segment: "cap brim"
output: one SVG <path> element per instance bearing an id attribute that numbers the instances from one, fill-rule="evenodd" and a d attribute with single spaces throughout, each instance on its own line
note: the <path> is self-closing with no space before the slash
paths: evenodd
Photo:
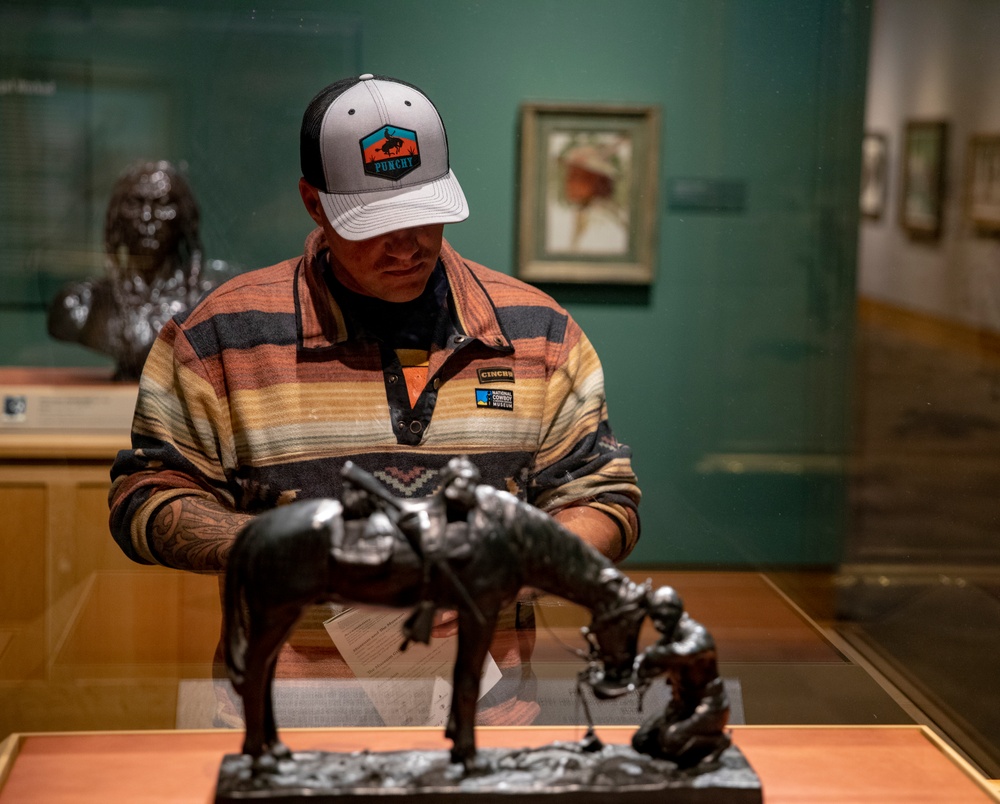
<path id="1" fill-rule="evenodd" d="M 433 224 L 453 223 L 465 220 L 469 213 L 467 201 L 454 173 L 450 170 L 443 178 L 412 187 L 360 194 L 319 193 L 326 216 L 337 233 L 346 240 L 363 240 L 400 229 Z"/>

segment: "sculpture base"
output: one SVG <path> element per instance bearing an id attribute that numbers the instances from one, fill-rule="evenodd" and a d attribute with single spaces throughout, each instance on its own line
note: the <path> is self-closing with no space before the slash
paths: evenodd
<path id="1" fill-rule="evenodd" d="M 243 804 L 248 801 L 330 803 L 344 804 L 390 798 L 394 804 L 445 802 L 449 804 L 639 804 L 668 801 L 672 804 L 761 803 L 763 799 L 759 779 L 737 747 L 729 747 L 715 764 L 682 772 L 672 763 L 641 755 L 626 745 L 605 745 L 600 751 L 586 751 L 581 744 L 560 742 L 536 748 L 514 749 L 486 748 L 478 750 L 475 770 L 465 774 L 461 766 L 450 762 L 448 751 L 413 750 L 392 752 L 299 752 L 281 763 L 276 774 L 253 778 L 248 755 L 225 755 L 220 769 L 215 801 L 219 804 Z"/>

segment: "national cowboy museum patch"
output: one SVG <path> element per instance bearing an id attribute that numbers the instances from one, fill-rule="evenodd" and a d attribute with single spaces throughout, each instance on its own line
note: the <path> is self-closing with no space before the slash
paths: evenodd
<path id="1" fill-rule="evenodd" d="M 512 411 L 514 408 L 513 395 L 513 391 L 500 389 L 488 389 L 476 388 L 476 405 L 480 408 L 493 408 Z"/>

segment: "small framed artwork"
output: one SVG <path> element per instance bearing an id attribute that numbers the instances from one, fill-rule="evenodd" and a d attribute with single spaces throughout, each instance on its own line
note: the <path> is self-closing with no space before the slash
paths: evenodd
<path id="1" fill-rule="evenodd" d="M 903 228 L 914 237 L 929 238 L 939 238 L 942 229 L 948 123 L 941 121 L 911 121 L 906 124 L 902 171 L 903 182 L 900 204 L 900 221 Z"/>
<path id="2" fill-rule="evenodd" d="M 656 244 L 657 197 L 659 169 L 660 116 L 656 107 L 554 104 L 523 104 L 521 111 L 521 138 L 519 250 L 518 276 L 530 282 L 649 284 L 653 279 Z"/>
<path id="3" fill-rule="evenodd" d="M 880 219 L 884 212 L 886 202 L 888 163 L 888 147 L 886 135 L 879 133 L 866 133 L 863 138 L 862 149 L 862 170 L 860 190 L 860 212 L 863 217 L 873 220 Z"/>
<path id="4" fill-rule="evenodd" d="M 967 186 L 967 214 L 974 227 L 982 231 L 1000 233 L 1000 134 L 993 135 L 977 135 L 969 139 Z"/>

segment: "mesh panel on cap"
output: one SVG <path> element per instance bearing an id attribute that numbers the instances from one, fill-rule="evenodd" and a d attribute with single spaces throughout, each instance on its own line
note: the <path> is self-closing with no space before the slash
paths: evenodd
<path id="1" fill-rule="evenodd" d="M 323 118 L 327 109 L 336 97 L 359 82 L 359 78 L 348 78 L 339 80 L 321 90 L 312 100 L 305 111 L 300 132 L 300 159 L 302 175 L 310 185 L 326 191 L 320 148 L 318 142 Z"/>

